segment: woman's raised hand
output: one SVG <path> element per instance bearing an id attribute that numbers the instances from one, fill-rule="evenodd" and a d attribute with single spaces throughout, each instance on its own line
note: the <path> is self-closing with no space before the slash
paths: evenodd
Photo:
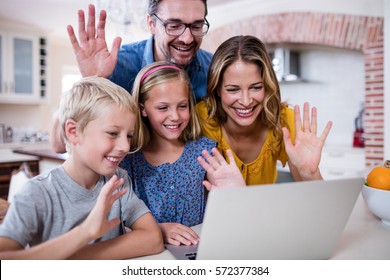
<path id="1" fill-rule="evenodd" d="M 317 137 L 317 110 L 315 106 L 311 110 L 311 117 L 310 114 L 309 103 L 305 102 L 303 109 L 303 124 L 302 124 L 299 105 L 294 107 L 295 125 L 296 134 L 295 143 L 292 143 L 288 129 L 284 127 L 283 130 L 283 134 L 286 150 L 289 157 L 289 163 L 290 169 L 295 169 L 299 173 L 300 179 L 305 180 L 322 179 L 319 171 L 319 167 L 321 156 L 323 146 L 332 126 L 332 122 L 329 121 L 321 135 Z"/>

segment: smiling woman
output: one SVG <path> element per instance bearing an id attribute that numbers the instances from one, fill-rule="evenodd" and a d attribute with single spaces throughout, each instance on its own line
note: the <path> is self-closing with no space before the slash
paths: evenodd
<path id="1" fill-rule="evenodd" d="M 219 151 L 228 160 L 227 151 L 232 150 L 235 161 L 248 185 L 267 184 L 274 183 L 277 176 L 276 165 L 279 160 L 284 167 L 287 162 L 291 173 L 294 180 L 318 180 L 322 178 L 319 168 L 322 149 L 326 138 L 331 128 L 332 122 L 328 123 L 321 135 L 317 137 L 317 110 L 313 107 L 310 115 L 308 102 L 304 104 L 302 121 L 299 106 L 295 106 L 294 111 L 288 108 L 287 104 L 282 102 L 277 77 L 264 43 L 254 36 L 234 36 L 222 43 L 215 52 L 208 73 L 208 97 L 196 105 L 204 134 L 217 142 Z"/>

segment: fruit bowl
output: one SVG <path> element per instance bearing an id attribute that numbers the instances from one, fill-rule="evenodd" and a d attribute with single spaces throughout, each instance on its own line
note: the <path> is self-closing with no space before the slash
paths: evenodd
<path id="1" fill-rule="evenodd" d="M 364 184 L 362 190 L 362 195 L 365 202 L 371 212 L 379 218 L 380 218 L 385 225 L 390 226 L 390 191 L 370 187 Z"/>

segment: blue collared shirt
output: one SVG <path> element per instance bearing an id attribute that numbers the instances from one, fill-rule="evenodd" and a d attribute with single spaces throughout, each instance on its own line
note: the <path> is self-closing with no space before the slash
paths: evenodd
<path id="1" fill-rule="evenodd" d="M 135 78 L 139 71 L 145 66 L 155 62 L 153 51 L 153 44 L 154 40 L 152 35 L 149 39 L 129 44 L 123 45 L 120 50 L 118 56 L 118 61 L 110 80 L 126 89 L 127 91 L 131 93 Z M 204 50 L 199 49 L 191 63 L 187 66 L 186 70 L 190 78 L 191 82 L 197 101 L 200 101 L 202 97 L 207 96 L 206 88 L 207 84 L 207 75 L 212 56 L 212 54 Z"/>

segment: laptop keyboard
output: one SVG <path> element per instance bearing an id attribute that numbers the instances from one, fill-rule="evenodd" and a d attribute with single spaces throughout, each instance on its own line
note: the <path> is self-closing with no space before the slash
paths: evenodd
<path id="1" fill-rule="evenodd" d="M 197 253 L 195 252 L 191 252 L 193 253 L 188 253 L 184 255 L 190 260 L 195 260 L 196 258 Z"/>

